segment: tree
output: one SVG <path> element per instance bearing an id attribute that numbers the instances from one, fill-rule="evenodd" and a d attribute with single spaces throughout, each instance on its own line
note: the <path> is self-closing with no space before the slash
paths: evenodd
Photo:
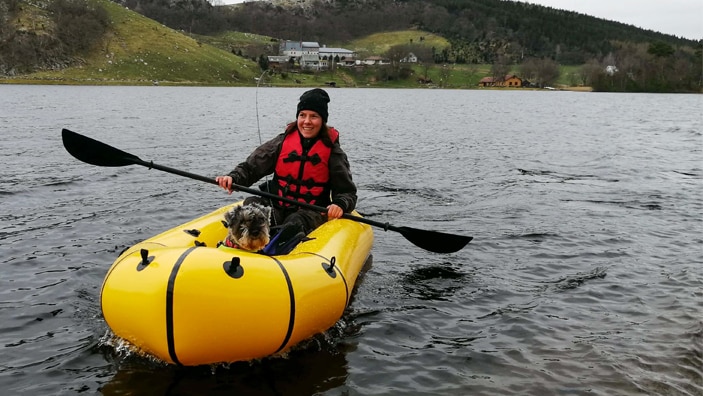
<path id="1" fill-rule="evenodd" d="M 605 74 L 604 69 L 597 59 L 590 59 L 580 68 L 580 72 L 581 84 L 587 86 L 591 86 L 597 81 Z"/>
<path id="2" fill-rule="evenodd" d="M 2 0 L 0 4 L 0 73 L 5 74 L 27 73 L 40 69 L 64 67 L 75 61 L 76 57 L 89 50 L 103 38 L 109 24 L 109 16 L 102 6 L 96 3 L 85 0 L 54 0 L 44 5 L 49 12 L 50 20 L 42 22 L 42 26 L 46 23 L 54 34 L 37 33 L 15 24 L 14 20 L 25 19 L 14 17 L 21 11 L 20 3 L 15 0 Z"/>
<path id="3" fill-rule="evenodd" d="M 269 66 L 268 58 L 262 54 L 262 55 L 259 56 L 258 63 L 260 67 L 263 71 L 268 70 Z"/>
<path id="4" fill-rule="evenodd" d="M 407 57 L 410 51 L 409 46 L 405 44 L 396 45 L 389 48 L 385 55 L 390 61 L 391 65 L 391 72 L 389 76 L 393 79 L 397 79 L 400 77 L 402 65 L 401 61 Z"/>
<path id="5" fill-rule="evenodd" d="M 442 88 L 446 87 L 448 83 L 449 79 L 451 75 L 451 70 L 446 63 L 440 68 L 439 73 L 440 79 L 439 86 Z"/>
<path id="6" fill-rule="evenodd" d="M 545 86 L 554 85 L 560 75 L 560 71 L 559 66 L 554 60 L 547 58 L 540 61 L 538 70 L 539 76 L 538 81 Z"/>
<path id="7" fill-rule="evenodd" d="M 661 41 L 657 41 L 650 44 L 647 52 L 657 57 L 668 57 L 674 54 L 675 52 L 674 48 L 670 45 Z"/>
<path id="8" fill-rule="evenodd" d="M 538 86 L 543 88 L 554 84 L 559 77 L 560 73 L 559 66 L 555 61 L 549 58 L 538 59 L 536 58 L 529 58 L 521 65 L 520 69 L 523 76 Z"/>
<path id="9" fill-rule="evenodd" d="M 433 63 L 434 58 L 433 57 L 433 48 L 423 45 L 412 45 L 409 49 L 417 58 L 418 63 L 422 64 L 429 63 Z"/>
<path id="10" fill-rule="evenodd" d="M 492 64 L 491 69 L 491 75 L 494 81 L 502 81 L 509 72 L 510 71 L 509 58 L 505 56 L 499 56 L 496 61 Z"/>
<path id="11" fill-rule="evenodd" d="M 110 21 L 107 12 L 100 6 L 91 7 L 86 0 L 54 0 L 49 7 L 56 25 L 56 29 L 59 39 L 68 47 L 69 51 L 73 53 L 86 50 L 104 34 Z"/>

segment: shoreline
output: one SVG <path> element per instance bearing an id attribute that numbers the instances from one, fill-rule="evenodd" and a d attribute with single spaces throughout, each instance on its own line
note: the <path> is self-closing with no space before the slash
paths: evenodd
<path id="1" fill-rule="evenodd" d="M 147 80 L 115 80 L 111 81 L 83 80 L 43 79 L 13 78 L 0 78 L 0 85 L 53 85 L 76 86 L 165 86 L 174 87 L 229 87 L 233 88 L 246 87 L 257 87 L 257 84 L 212 84 L 201 82 L 145 81 Z M 466 87 L 445 87 L 440 89 L 455 90 L 505 90 L 518 91 L 522 90 L 537 91 L 552 91 L 593 92 L 592 88 L 587 86 L 560 86 L 554 89 L 542 88 L 536 88 L 484 87 L 477 87 L 472 88 Z M 377 88 L 400 89 L 436 89 L 439 87 L 431 87 L 426 85 L 410 86 L 384 86 L 383 84 L 361 85 L 350 87 L 338 86 L 334 88 Z M 273 84 L 267 83 L 265 87 L 285 88 L 302 87 L 321 87 L 326 84 Z"/>

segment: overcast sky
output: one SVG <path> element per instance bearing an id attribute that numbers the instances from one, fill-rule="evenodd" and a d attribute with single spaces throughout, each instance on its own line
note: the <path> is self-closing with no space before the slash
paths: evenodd
<path id="1" fill-rule="evenodd" d="M 696 40 L 703 39 L 703 0 L 530 0 L 526 2 L 548 6 L 554 8 L 578 12 L 597 17 L 621 22 L 643 28 Z M 240 3 L 244 1 L 256 1 L 254 0 L 222 0 L 224 4 Z"/>

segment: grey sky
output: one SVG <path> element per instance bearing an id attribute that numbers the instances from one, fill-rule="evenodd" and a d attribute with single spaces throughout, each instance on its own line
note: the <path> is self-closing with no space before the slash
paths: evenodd
<path id="1" fill-rule="evenodd" d="M 548 6 L 554 8 L 578 12 L 597 17 L 620 22 L 651 30 L 696 40 L 703 39 L 703 1 L 699 0 L 530 0 L 526 2 Z"/>

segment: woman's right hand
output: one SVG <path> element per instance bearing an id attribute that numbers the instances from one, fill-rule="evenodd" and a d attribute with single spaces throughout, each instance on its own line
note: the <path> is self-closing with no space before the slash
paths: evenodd
<path id="1" fill-rule="evenodd" d="M 231 176 L 217 176 L 215 180 L 221 188 L 226 189 L 230 195 L 233 191 L 232 186 L 233 180 Z"/>

